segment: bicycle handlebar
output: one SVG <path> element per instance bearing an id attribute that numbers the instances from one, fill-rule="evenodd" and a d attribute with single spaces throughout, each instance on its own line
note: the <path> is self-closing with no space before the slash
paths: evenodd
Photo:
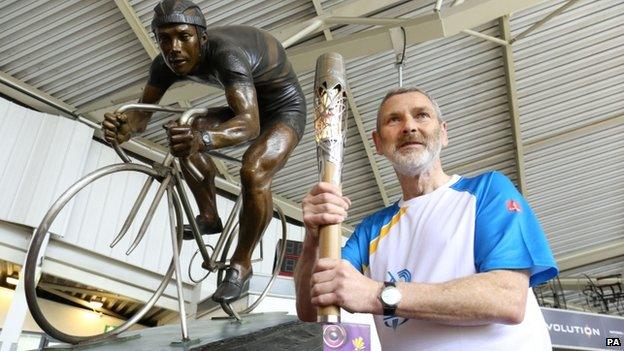
<path id="1" fill-rule="evenodd" d="M 181 113 L 182 115 L 179 119 L 180 124 L 185 125 L 190 125 L 193 121 L 196 115 L 207 113 L 207 108 L 189 108 L 191 109 L 178 108 L 153 104 L 132 103 L 121 106 L 114 113 L 122 113 L 134 110 L 140 110 L 154 112 L 164 112 Z M 203 180 L 203 176 L 199 170 L 186 158 L 181 160 L 199 181 Z M 111 144 L 118 155 L 126 163 L 131 163 L 130 159 L 125 152 L 119 145 L 115 139 Z"/>

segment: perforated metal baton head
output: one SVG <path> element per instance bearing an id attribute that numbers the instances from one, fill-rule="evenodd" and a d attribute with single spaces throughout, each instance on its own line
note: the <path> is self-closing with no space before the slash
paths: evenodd
<path id="1" fill-rule="evenodd" d="M 344 65 L 342 56 L 337 53 L 327 53 L 322 55 L 317 59 L 314 92 L 315 132 L 317 147 L 317 156 L 319 160 L 319 172 L 321 180 L 328 181 L 323 179 L 323 174 L 326 174 L 328 161 L 334 165 L 330 181 L 335 184 L 340 184 L 343 156 L 346 134 L 347 96 L 347 84 Z"/>

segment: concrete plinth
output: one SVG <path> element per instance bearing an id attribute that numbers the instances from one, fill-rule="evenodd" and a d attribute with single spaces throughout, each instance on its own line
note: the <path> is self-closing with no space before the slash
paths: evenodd
<path id="1" fill-rule="evenodd" d="M 217 351 L 232 350 L 243 351 L 260 350 L 264 351 L 275 350 L 322 350 L 322 328 L 320 324 L 299 322 L 296 317 L 279 312 L 246 315 L 241 323 L 231 319 L 193 320 L 188 323 L 189 336 L 190 340 L 182 343 L 180 325 L 175 324 L 141 330 L 122 333 L 118 338 L 90 344 L 47 348 L 46 350 L 82 350 L 105 351 L 171 350 L 175 351 L 186 350 L 203 350 Z"/>

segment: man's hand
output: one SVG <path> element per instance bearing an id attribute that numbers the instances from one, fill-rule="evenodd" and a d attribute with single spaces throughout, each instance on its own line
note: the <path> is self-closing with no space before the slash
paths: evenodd
<path id="1" fill-rule="evenodd" d="M 314 186 L 302 202 L 303 220 L 308 235 L 311 235 L 311 239 L 318 244 L 318 227 L 322 225 L 336 224 L 344 221 L 347 216 L 347 211 L 352 202 L 346 197 L 342 196 L 341 190 L 338 186 L 325 182 L 321 182 Z"/>
<path id="2" fill-rule="evenodd" d="M 103 131 L 105 140 L 110 143 L 116 140 L 119 145 L 131 138 L 133 130 L 131 125 L 128 121 L 128 116 L 123 113 L 104 113 L 104 120 L 102 124 L 102 131 Z"/>
<path id="3" fill-rule="evenodd" d="M 326 258 L 321 258 L 317 263 L 314 273 L 311 278 L 311 303 L 316 306 L 324 306 L 337 305 L 352 313 L 356 312 L 361 313 L 369 313 L 380 314 L 382 310 L 381 302 L 377 299 L 384 283 L 374 281 L 360 273 L 347 260 L 338 260 Z"/>
<path id="4" fill-rule="evenodd" d="M 174 122 L 170 122 L 165 126 L 168 135 L 171 153 L 177 157 L 187 157 L 200 151 L 203 151 L 205 147 L 204 143 L 201 137 L 201 133 L 195 130 L 193 130 L 191 126 L 179 125 Z"/>

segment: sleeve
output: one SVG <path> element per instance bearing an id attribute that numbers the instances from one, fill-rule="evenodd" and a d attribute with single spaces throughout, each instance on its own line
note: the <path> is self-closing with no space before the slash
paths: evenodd
<path id="1" fill-rule="evenodd" d="M 216 55 L 216 69 L 218 78 L 222 85 L 226 88 L 229 86 L 240 85 L 254 86 L 254 83 L 251 64 L 249 60 L 245 54 L 239 50 L 233 50 L 224 50 Z"/>
<path id="2" fill-rule="evenodd" d="M 342 258 L 348 261 L 357 269 L 362 273 L 366 272 L 365 271 L 365 266 L 368 265 L 368 247 L 361 244 L 365 241 L 366 234 L 365 236 L 364 222 L 359 224 L 351 235 L 342 249 L 341 254 Z"/>
<path id="3" fill-rule="evenodd" d="M 171 85 L 180 78 L 166 65 L 161 53 L 152 62 L 148 81 L 149 85 L 160 88 L 164 90 L 168 89 Z"/>
<path id="4" fill-rule="evenodd" d="M 493 172 L 489 176 L 481 198 L 477 205 L 474 252 L 476 272 L 485 272 L 498 269 L 528 269 L 530 273 L 530 286 L 535 286 L 552 278 L 558 274 L 558 269 L 544 233 L 535 215 L 524 198 L 516 189 L 511 181 L 501 173 Z"/>

